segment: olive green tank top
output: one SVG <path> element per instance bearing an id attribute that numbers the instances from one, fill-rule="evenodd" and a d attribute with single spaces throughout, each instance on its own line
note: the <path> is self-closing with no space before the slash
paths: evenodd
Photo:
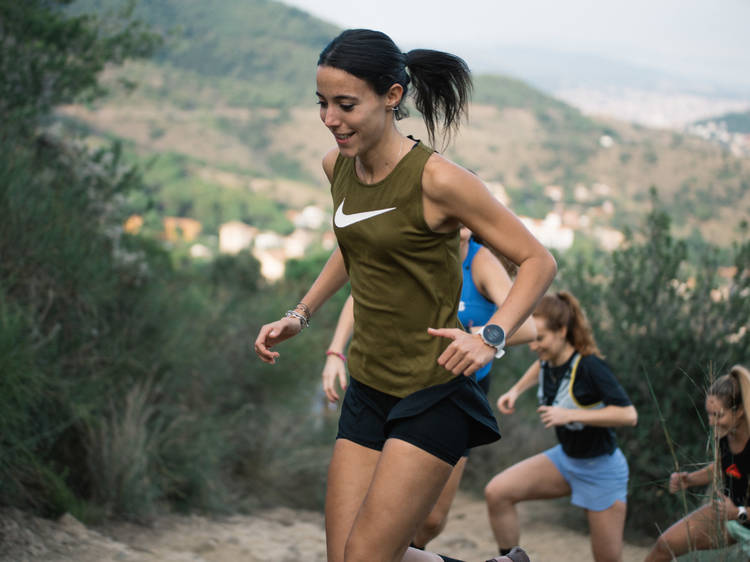
<path id="1" fill-rule="evenodd" d="M 423 388 L 449 381 L 455 375 L 437 364 L 437 358 L 450 343 L 449 339 L 428 335 L 427 327 L 461 327 L 456 317 L 462 284 L 459 256 L 459 232 L 433 233 L 424 220 L 422 197 L 422 175 L 424 167 L 433 150 L 418 142 L 397 164 L 386 178 L 374 184 L 364 184 L 356 176 L 353 159 L 339 156 L 335 164 L 331 188 L 334 207 L 334 229 L 350 279 L 354 304 L 354 330 L 348 360 L 350 373 L 356 380 L 387 394 L 403 397 Z"/>

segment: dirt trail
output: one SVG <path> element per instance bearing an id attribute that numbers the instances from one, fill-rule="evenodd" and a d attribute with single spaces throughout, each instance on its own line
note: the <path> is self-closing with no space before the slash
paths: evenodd
<path id="1" fill-rule="evenodd" d="M 251 515 L 215 517 L 167 515 L 160 517 L 149 527 L 120 522 L 89 529 L 67 514 L 57 521 L 37 519 L 11 509 L 0 509 L 0 561 L 17 562 L 106 562 L 289 562 L 301 560 L 325 562 L 323 519 L 321 513 L 281 508 L 276 508 Z M 580 518 L 579 510 L 553 502 L 528 502 L 520 508 L 523 532 L 522 542 L 534 562 L 547 561 L 567 562 L 591 560 L 588 536 L 565 527 L 560 521 Z M 430 545 L 432 550 L 472 562 L 485 560 L 495 552 L 483 502 L 459 493 L 444 533 Z M 642 561 L 648 549 L 643 546 L 626 544 L 624 562 Z"/>

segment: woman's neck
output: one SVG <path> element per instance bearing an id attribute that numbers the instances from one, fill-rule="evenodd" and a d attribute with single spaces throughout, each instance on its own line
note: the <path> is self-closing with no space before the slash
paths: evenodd
<path id="1" fill-rule="evenodd" d="M 734 449 L 736 453 L 744 449 L 750 437 L 750 430 L 747 423 L 743 415 L 734 431 L 729 431 L 728 437 L 730 448 Z"/>
<path id="2" fill-rule="evenodd" d="M 565 347 L 553 358 L 549 362 L 550 365 L 554 367 L 560 366 L 564 364 L 571 358 L 575 351 L 575 348 L 571 344 L 566 341 Z"/>
<path id="3" fill-rule="evenodd" d="M 355 166 L 357 174 L 362 181 L 369 184 L 378 182 L 385 178 L 401 159 L 405 152 L 406 138 L 398 132 L 394 125 L 391 133 L 379 143 L 365 153 L 357 155 L 355 162 Z"/>

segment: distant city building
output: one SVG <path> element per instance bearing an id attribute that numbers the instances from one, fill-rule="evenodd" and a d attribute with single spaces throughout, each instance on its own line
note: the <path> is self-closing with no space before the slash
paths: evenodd
<path id="1" fill-rule="evenodd" d="M 594 229 L 593 234 L 599 245 L 604 249 L 611 252 L 619 247 L 624 240 L 624 234 L 621 232 L 615 229 L 607 227 L 598 227 Z"/>
<path id="2" fill-rule="evenodd" d="M 313 231 L 305 229 L 297 229 L 283 240 L 285 252 L 287 259 L 294 258 L 300 258 L 304 256 L 305 252 L 318 236 Z"/>
<path id="3" fill-rule="evenodd" d="M 544 195 L 553 201 L 558 202 L 562 202 L 564 195 L 564 191 L 563 187 L 556 185 L 547 185 L 544 189 Z"/>
<path id="4" fill-rule="evenodd" d="M 123 226 L 126 233 L 133 234 L 138 234 L 143 226 L 144 221 L 142 216 L 134 214 L 129 217 L 125 222 Z"/>
<path id="5" fill-rule="evenodd" d="M 592 191 L 595 196 L 602 197 L 608 197 L 612 190 L 610 186 L 601 182 L 597 182 L 592 185 Z"/>
<path id="6" fill-rule="evenodd" d="M 606 200 L 601 204 L 601 209 L 603 213 L 610 216 L 614 214 L 615 208 L 614 204 L 610 200 Z"/>
<path id="7" fill-rule="evenodd" d="M 197 220 L 185 217 L 163 217 L 163 223 L 164 231 L 163 235 L 165 239 L 171 242 L 181 241 L 190 242 L 196 239 L 202 230 L 202 224 Z"/>
<path id="8" fill-rule="evenodd" d="M 278 248 L 284 248 L 284 238 L 276 232 L 268 231 L 264 231 L 256 234 L 254 241 L 254 247 L 263 251 Z"/>
<path id="9" fill-rule="evenodd" d="M 743 157 L 750 156 L 750 135 L 730 132 L 725 121 L 711 121 L 704 123 L 691 125 L 686 128 L 687 133 L 701 138 L 705 140 L 717 143 L 729 149 L 734 156 Z"/>
<path id="10" fill-rule="evenodd" d="M 591 194 L 588 188 L 584 184 L 578 183 L 574 188 L 574 198 L 577 202 L 582 203 L 588 202 L 591 198 Z"/>
<path id="11" fill-rule="evenodd" d="M 488 181 L 484 183 L 488 189 L 503 205 L 508 206 L 510 203 L 510 199 L 504 186 L 502 183 L 494 181 Z"/>
<path id="12" fill-rule="evenodd" d="M 570 248 L 574 241 L 574 229 L 563 226 L 561 216 L 557 213 L 550 213 L 543 219 L 535 219 L 523 216 L 519 217 L 521 221 L 538 240 L 546 247 L 561 250 L 566 250 Z"/>
<path id="13" fill-rule="evenodd" d="M 601 135 L 599 139 L 599 143 L 601 147 L 606 148 L 611 148 L 615 143 L 614 139 L 611 136 L 607 135 Z"/>
<path id="14" fill-rule="evenodd" d="M 296 228 L 304 228 L 312 230 L 317 230 L 328 220 L 328 214 L 317 206 L 310 205 L 303 208 L 292 221 Z"/>
<path id="15" fill-rule="evenodd" d="M 273 282 L 283 278 L 285 270 L 286 254 L 283 248 L 258 249 L 257 246 L 253 252 L 254 257 L 258 260 L 261 266 L 261 275 L 268 281 Z"/>
<path id="16" fill-rule="evenodd" d="M 211 259 L 213 256 L 213 252 L 206 245 L 202 244 L 193 244 L 190 248 L 190 256 L 195 259 Z"/>
<path id="17" fill-rule="evenodd" d="M 219 253 L 236 254 L 250 246 L 254 238 L 259 232 L 257 228 L 248 225 L 240 221 L 230 221 L 219 226 Z"/>

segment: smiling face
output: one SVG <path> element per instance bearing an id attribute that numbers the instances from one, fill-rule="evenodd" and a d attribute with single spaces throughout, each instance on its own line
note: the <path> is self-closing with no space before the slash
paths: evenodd
<path id="1" fill-rule="evenodd" d="M 548 328 L 546 320 L 542 317 L 538 316 L 534 316 L 537 334 L 536 339 L 529 344 L 530 349 L 536 353 L 541 361 L 545 361 L 554 366 L 562 365 L 569 357 L 572 352 L 572 347 L 566 339 L 566 329 L 552 330 Z"/>
<path id="2" fill-rule="evenodd" d="M 744 417 L 743 407 L 739 407 L 734 410 L 725 406 L 719 397 L 709 394 L 706 399 L 705 406 L 709 424 L 715 429 L 717 437 L 721 438 L 725 436 L 729 433 L 736 430 L 737 426 Z"/>
<path id="3" fill-rule="evenodd" d="M 345 71 L 328 66 L 319 66 L 317 72 L 317 93 L 321 119 L 325 125 L 333 134 L 342 155 L 348 157 L 362 155 L 376 146 L 384 139 L 384 134 L 393 123 L 392 109 L 400 99 L 400 94 L 394 97 L 393 88 L 383 96 L 379 96 L 367 82 Z"/>

